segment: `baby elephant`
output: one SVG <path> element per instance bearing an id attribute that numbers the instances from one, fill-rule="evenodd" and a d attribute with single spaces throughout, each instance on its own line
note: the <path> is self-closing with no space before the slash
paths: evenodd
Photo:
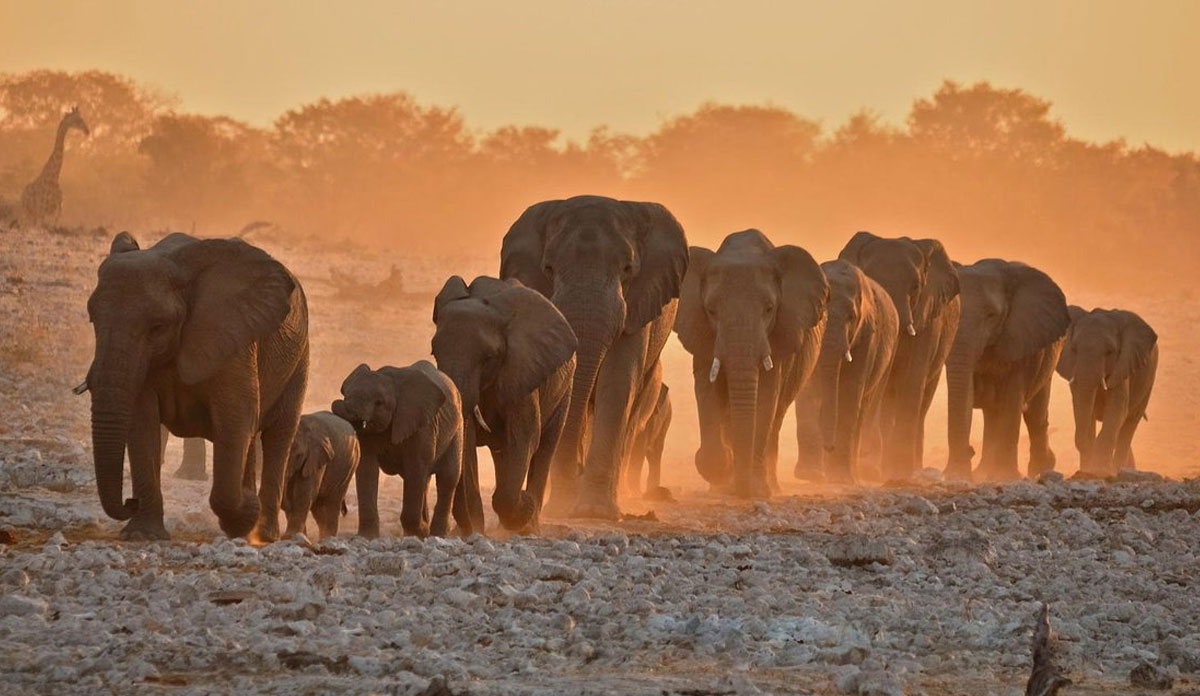
<path id="1" fill-rule="evenodd" d="M 282 507 L 287 519 L 287 537 L 306 531 L 306 521 L 310 511 L 317 523 L 321 539 L 338 533 L 339 515 L 345 512 L 344 498 L 351 479 L 359 465 L 360 450 L 354 427 L 327 410 L 302 416 L 290 451 Z"/>
<path id="2" fill-rule="evenodd" d="M 1141 317 L 1131 311 L 1094 309 L 1089 312 L 1077 306 L 1070 306 L 1071 325 L 1056 370 L 1070 382 L 1076 424 L 1075 443 L 1080 455 L 1080 471 L 1105 476 L 1115 474 L 1117 470 L 1136 468 L 1131 443 L 1140 421 L 1146 417 L 1146 409 L 1155 379 L 1158 359 L 1157 334 Z M 1098 436 L 1094 424 L 1098 421 L 1103 424 Z"/>
<path id="3" fill-rule="evenodd" d="M 388 366 L 375 370 L 362 363 L 344 380 L 341 389 L 343 398 L 332 402 L 332 412 L 352 424 L 357 432 L 361 448 L 361 461 L 355 478 L 359 509 L 359 535 L 373 538 L 379 535 L 378 498 L 378 472 L 402 476 L 404 483 L 401 523 L 406 535 L 447 535 L 449 517 L 460 475 L 463 447 L 463 420 L 459 393 L 452 381 L 429 362 L 423 360 L 402 368 Z M 437 499 L 430 527 L 425 508 L 426 491 L 431 476 L 436 476 Z M 456 509 L 455 519 L 464 527 L 464 519 Z"/>

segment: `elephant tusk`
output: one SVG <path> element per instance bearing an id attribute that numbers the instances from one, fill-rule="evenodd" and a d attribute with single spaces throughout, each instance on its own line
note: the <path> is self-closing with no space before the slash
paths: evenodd
<path id="1" fill-rule="evenodd" d="M 474 418 L 479 427 L 489 434 L 492 432 L 485 420 L 478 405 L 476 405 L 473 410 Z"/>
<path id="2" fill-rule="evenodd" d="M 1104 391 L 1108 391 L 1109 389 L 1107 382 L 1106 376 L 1102 375 L 1101 380 L 1101 386 Z"/>
<path id="3" fill-rule="evenodd" d="M 360 428 L 365 431 L 367 427 L 367 422 L 366 420 L 362 420 L 360 424 Z"/>
<path id="4" fill-rule="evenodd" d="M 851 351 L 848 349 L 845 354 L 845 358 L 846 362 L 850 363 L 853 362 L 853 357 Z"/>
<path id="5" fill-rule="evenodd" d="M 710 383 L 715 382 L 719 374 L 720 370 L 720 362 L 719 358 L 714 358 L 710 370 L 709 375 L 709 379 Z"/>
<path id="6" fill-rule="evenodd" d="M 907 326 L 906 331 L 909 336 L 916 336 L 917 334 L 916 330 L 913 324 L 909 323 Z"/>
<path id="7" fill-rule="evenodd" d="M 72 388 L 72 392 L 76 395 L 81 395 L 86 392 L 89 391 L 90 387 L 87 380 L 85 379 L 78 385 Z"/>
<path id="8" fill-rule="evenodd" d="M 774 367 L 772 359 L 769 354 L 763 358 L 762 364 L 763 368 L 767 371 L 771 371 Z"/>

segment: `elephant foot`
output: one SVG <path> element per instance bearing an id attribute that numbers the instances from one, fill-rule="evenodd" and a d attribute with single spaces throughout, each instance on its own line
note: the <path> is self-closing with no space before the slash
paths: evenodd
<path id="1" fill-rule="evenodd" d="M 669 488 L 661 486 L 648 487 L 643 495 L 643 499 L 648 501 L 669 502 L 674 502 L 675 500 Z"/>
<path id="2" fill-rule="evenodd" d="M 583 496 L 570 512 L 570 517 L 577 518 L 587 518 L 611 520 L 616 521 L 621 519 L 621 512 L 615 500 L 610 499 L 605 496 Z"/>
<path id="3" fill-rule="evenodd" d="M 747 481 L 739 482 L 735 487 L 735 495 L 740 498 L 755 500 L 769 500 L 771 497 L 771 491 L 769 486 L 766 481 L 760 478 L 755 478 Z"/>
<path id="4" fill-rule="evenodd" d="M 1056 458 L 1053 452 L 1049 451 L 1039 456 L 1031 457 L 1028 466 L 1028 475 L 1030 479 L 1036 479 L 1046 472 L 1054 471 L 1056 467 Z"/>
<path id="5" fill-rule="evenodd" d="M 827 472 L 824 480 L 828 483 L 846 485 L 853 485 L 857 483 L 853 475 L 849 470 L 841 468 L 835 468 Z"/>
<path id="6" fill-rule="evenodd" d="M 945 479 L 953 481 L 961 481 L 970 482 L 973 478 L 969 461 L 966 465 L 949 463 L 943 473 Z"/>
<path id="7" fill-rule="evenodd" d="M 174 478 L 182 480 L 199 481 L 208 481 L 207 471 L 202 466 L 198 469 L 184 464 L 179 467 L 174 474 Z"/>
<path id="8" fill-rule="evenodd" d="M 825 475 L 822 469 L 819 465 L 805 463 L 797 461 L 793 471 L 794 478 L 801 480 L 813 482 L 823 482 L 825 479 Z"/>
<path id="9" fill-rule="evenodd" d="M 1019 471 L 1015 467 L 1010 468 L 996 469 L 985 471 L 978 469 L 975 471 L 977 480 L 995 483 L 1005 483 L 1020 480 L 1022 477 Z"/>
<path id="10" fill-rule="evenodd" d="M 569 494 L 565 493 L 560 494 L 556 494 L 552 491 L 548 500 L 543 508 L 543 513 L 549 517 L 562 518 L 570 517 L 577 501 L 577 496 L 573 493 Z"/>
<path id="11" fill-rule="evenodd" d="M 280 536 L 278 521 L 261 517 L 252 532 L 247 537 L 250 542 L 266 544 L 275 542 L 279 540 Z"/>
<path id="12" fill-rule="evenodd" d="M 378 526 L 360 526 L 355 535 L 367 539 L 377 539 L 380 535 L 380 531 Z"/>
<path id="13" fill-rule="evenodd" d="M 124 541 L 150 541 L 169 540 L 170 536 L 165 527 L 161 517 L 149 518 L 139 518 L 135 517 L 124 526 L 119 534 L 119 538 Z"/>

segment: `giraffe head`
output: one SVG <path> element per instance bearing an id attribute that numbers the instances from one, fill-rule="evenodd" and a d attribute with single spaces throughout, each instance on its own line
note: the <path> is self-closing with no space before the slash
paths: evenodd
<path id="1" fill-rule="evenodd" d="M 80 130 L 86 135 L 90 136 L 90 130 L 88 126 L 81 116 L 78 105 L 74 105 L 72 109 L 65 114 L 62 121 L 62 125 L 66 128 L 75 128 Z"/>

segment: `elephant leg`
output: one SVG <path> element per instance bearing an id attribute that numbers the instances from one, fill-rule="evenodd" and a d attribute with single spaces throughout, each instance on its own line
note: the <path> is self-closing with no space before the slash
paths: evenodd
<path id="1" fill-rule="evenodd" d="M 284 536 L 289 538 L 305 530 L 307 519 L 311 510 L 315 519 L 316 515 L 316 508 L 320 499 L 318 493 L 319 483 L 300 479 L 293 479 L 287 498 L 282 506 L 284 511 L 287 524 Z"/>
<path id="2" fill-rule="evenodd" d="M 1028 469 L 1028 475 L 1031 479 L 1039 477 L 1043 473 L 1055 470 L 1056 459 L 1049 442 L 1049 419 L 1050 385 L 1048 384 L 1033 396 L 1026 406 L 1024 414 L 1024 420 L 1029 436 L 1030 457 Z"/>
<path id="3" fill-rule="evenodd" d="M 855 476 L 860 481 L 878 481 L 882 479 L 881 462 L 883 451 L 881 405 L 882 397 L 881 386 L 876 386 L 870 395 L 865 395 L 860 420 L 860 440 L 858 461 Z"/>
<path id="4" fill-rule="evenodd" d="M 642 491 L 641 481 L 643 464 L 645 459 L 647 446 L 647 434 L 645 429 L 641 428 L 637 434 L 632 439 L 632 444 L 630 448 L 630 453 L 625 465 L 623 475 L 623 489 L 627 495 L 632 496 L 640 495 Z"/>
<path id="5" fill-rule="evenodd" d="M 580 485 L 579 499 L 570 516 L 619 520 L 621 513 L 617 501 L 618 468 L 625 448 L 625 438 L 638 388 L 643 379 L 643 367 L 648 331 L 644 328 L 636 334 L 624 336 L 613 345 L 598 373 L 594 390 L 595 402 L 592 438 L 587 453 L 587 459 Z"/>
<path id="6" fill-rule="evenodd" d="M 917 465 L 916 453 L 921 439 L 917 432 L 923 430 L 923 419 L 921 413 L 925 397 L 924 392 L 927 376 L 921 368 L 918 360 L 893 373 L 885 399 L 885 414 L 891 414 L 888 418 L 892 423 L 890 432 L 885 433 L 885 477 L 890 480 L 908 480 L 915 474 Z"/>
<path id="7" fill-rule="evenodd" d="M 728 429 L 728 400 L 723 375 L 715 382 L 710 382 L 708 377 L 709 365 L 700 366 L 699 361 L 693 360 L 695 397 L 696 397 L 700 436 L 700 445 L 694 457 L 696 469 L 713 489 L 723 489 L 731 483 L 732 475 L 730 440 Z"/>
<path id="8" fill-rule="evenodd" d="M 451 446 L 442 457 L 435 467 L 436 477 L 436 493 L 437 497 L 433 512 L 430 528 L 430 533 L 435 536 L 443 537 L 449 534 L 449 520 L 461 472 L 461 447 Z"/>
<path id="9" fill-rule="evenodd" d="M 427 522 L 426 493 L 430 476 L 427 472 L 404 477 L 403 482 L 403 499 L 401 513 L 401 524 L 405 534 L 425 538 L 429 533 L 429 527 Z"/>
<path id="10" fill-rule="evenodd" d="M 551 466 L 550 495 L 544 509 L 547 514 L 553 517 L 567 517 L 572 513 L 579 498 L 579 488 L 582 469 L 580 463 L 586 459 L 592 437 L 594 422 L 594 404 L 590 404 L 581 417 L 582 421 L 576 448 L 572 451 L 562 442 L 556 452 Z"/>
<path id="11" fill-rule="evenodd" d="M 259 501 L 253 488 L 245 488 L 246 469 L 251 469 L 251 486 L 253 486 L 253 469 L 252 434 L 242 426 L 225 425 L 218 423 L 214 425 L 213 452 L 213 482 L 210 497 L 210 506 L 219 519 L 222 530 L 230 537 L 246 536 L 252 531 L 259 517 Z"/>
<path id="12" fill-rule="evenodd" d="M 861 409 L 865 386 L 865 375 L 863 369 L 846 366 L 850 369 L 843 368 L 843 373 L 838 385 L 838 420 L 835 437 L 831 466 L 827 467 L 827 475 L 834 481 L 844 483 L 855 483 L 862 414 Z"/>
<path id="13" fill-rule="evenodd" d="M 794 401 L 798 452 L 793 474 L 798 480 L 821 481 L 825 479 L 824 462 L 824 452 L 819 424 L 820 394 L 814 380 L 810 380 Z"/>
<path id="14" fill-rule="evenodd" d="M 138 397 L 127 443 L 132 481 L 133 496 L 138 502 L 137 510 L 121 531 L 120 538 L 126 540 L 161 540 L 170 539 L 164 525 L 164 515 L 160 476 L 162 459 L 162 442 L 156 393 L 147 388 Z"/>
<path id="15" fill-rule="evenodd" d="M 1128 383 L 1126 382 L 1106 391 L 1102 424 L 1094 444 L 1092 454 L 1092 462 L 1095 473 L 1106 476 L 1115 474 L 1120 462 L 1116 455 L 1120 433 L 1127 419 Z"/>
<path id="16" fill-rule="evenodd" d="M 1021 420 L 1021 400 L 1016 388 L 1009 387 L 999 398 L 998 402 L 984 411 L 984 462 L 981 466 L 981 473 L 984 480 L 997 481 L 1008 481 L 1020 478 L 1018 466 L 1017 446 L 1019 441 Z"/>
<path id="17" fill-rule="evenodd" d="M 543 425 L 539 444 L 531 457 L 526 487 L 529 496 L 534 502 L 535 512 L 531 525 L 530 531 L 536 533 L 540 527 L 540 516 L 550 471 L 557 446 L 565 427 L 569 404 L 569 398 L 565 398 L 556 410 Z"/>
<path id="18" fill-rule="evenodd" d="M 380 472 L 376 454 L 364 447 L 360 457 L 360 462 L 355 474 L 355 483 L 358 502 L 358 535 L 368 538 L 378 538 L 380 531 L 380 523 L 378 511 L 378 489 Z"/>
<path id="19" fill-rule="evenodd" d="M 262 480 L 258 492 L 260 511 L 256 535 L 259 541 L 271 542 L 279 538 L 279 512 L 290 449 L 298 429 L 307 381 L 307 358 L 303 363 L 277 399 L 259 434 L 261 446 L 261 470 Z"/>
<path id="20" fill-rule="evenodd" d="M 921 392 L 921 405 L 914 433 L 913 458 L 913 472 L 920 472 L 924 467 L 923 461 L 924 449 L 924 425 L 944 369 L 938 366 L 926 380 Z"/>
<path id="21" fill-rule="evenodd" d="M 658 420 L 661 416 L 656 413 L 655 428 L 648 437 L 646 452 L 648 472 L 644 496 L 650 499 L 666 499 L 669 495 L 661 485 L 661 463 L 667 429 L 667 424 Z"/>
<path id="22" fill-rule="evenodd" d="M 207 473 L 205 469 L 205 440 L 201 438 L 185 438 L 183 442 L 183 454 L 180 466 L 173 476 L 178 479 L 201 481 L 207 480 Z"/>

